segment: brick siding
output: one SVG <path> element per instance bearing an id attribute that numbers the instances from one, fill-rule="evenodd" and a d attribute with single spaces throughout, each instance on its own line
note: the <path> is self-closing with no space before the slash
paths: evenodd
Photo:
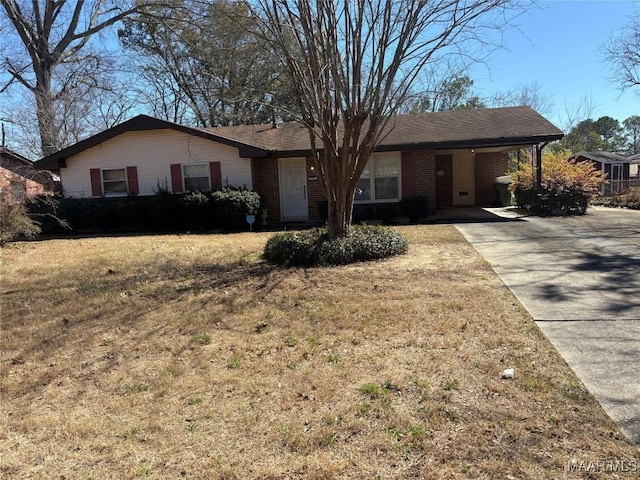
<path id="1" fill-rule="evenodd" d="M 415 195 L 425 195 L 429 200 L 429 215 L 435 214 L 436 182 L 436 161 L 435 150 L 430 149 L 415 151 Z"/>
<path id="2" fill-rule="evenodd" d="M 254 190 L 258 192 L 261 196 L 263 201 L 262 207 L 268 209 L 268 222 L 279 221 L 281 217 L 280 206 L 279 180 L 277 159 L 251 159 L 251 170 Z"/>
<path id="3" fill-rule="evenodd" d="M 490 206 L 494 204 L 496 200 L 496 192 L 495 181 L 496 177 L 506 175 L 508 171 L 508 153 L 476 153 L 475 160 L 476 161 L 475 176 L 475 182 L 476 194 L 475 203 L 479 206 Z"/>
<path id="4" fill-rule="evenodd" d="M 308 174 L 307 179 L 308 212 L 309 220 L 314 221 L 318 221 L 323 220 L 320 210 L 320 203 L 324 201 L 325 199 L 320 178 L 317 171 L 312 175 L 308 173 L 312 172 L 311 168 L 314 166 L 311 157 L 306 157 L 306 166 Z M 316 177 L 316 180 L 309 179 L 309 177 Z"/>

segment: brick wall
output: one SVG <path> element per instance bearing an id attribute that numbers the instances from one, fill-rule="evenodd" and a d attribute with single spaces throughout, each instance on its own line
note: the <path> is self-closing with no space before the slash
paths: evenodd
<path id="1" fill-rule="evenodd" d="M 264 203 L 263 208 L 269 208 L 268 217 L 269 222 L 279 221 L 281 217 L 280 208 L 279 178 L 278 173 L 278 164 L 277 159 L 251 159 L 251 168 L 254 190 L 258 192 L 262 197 Z"/>
<path id="2" fill-rule="evenodd" d="M 428 196 L 429 202 L 429 215 L 435 214 L 436 180 L 436 170 L 435 151 L 432 149 L 415 151 L 415 194 Z"/>
<path id="3" fill-rule="evenodd" d="M 309 220 L 314 221 L 318 221 L 323 220 L 320 210 L 319 205 L 325 198 L 322 187 L 317 171 L 312 173 L 311 169 L 314 165 L 311 158 L 308 156 L 306 160 L 307 174 L 308 172 L 307 181 L 308 210 Z M 309 177 L 317 177 L 316 181 L 309 179 Z"/>
<path id="4" fill-rule="evenodd" d="M 35 170 L 30 166 L 13 160 L 9 158 L 2 158 L 0 161 L 0 189 L 12 191 L 15 195 L 19 189 L 21 192 L 20 196 L 32 197 L 38 195 L 48 195 L 53 193 L 53 183 L 50 176 L 47 173 Z"/>
<path id="5" fill-rule="evenodd" d="M 491 206 L 496 200 L 495 177 L 506 175 L 508 171 L 508 154 L 504 153 L 476 153 L 475 184 L 476 192 L 476 205 L 481 206 Z"/>

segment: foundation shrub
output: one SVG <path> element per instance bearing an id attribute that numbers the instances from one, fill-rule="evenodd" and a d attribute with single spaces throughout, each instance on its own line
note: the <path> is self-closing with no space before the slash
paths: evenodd
<path id="1" fill-rule="evenodd" d="M 325 228 L 295 232 L 286 232 L 274 235 L 267 241 L 263 254 L 264 258 L 273 263 L 288 266 L 311 266 L 342 265 L 385 258 L 405 253 L 409 247 L 406 238 L 394 230 L 387 227 L 366 225 L 353 225 L 350 236 L 330 239 Z"/>
<path id="2" fill-rule="evenodd" d="M 400 211 L 409 218 L 411 222 L 417 222 L 427 217 L 428 213 L 428 198 L 423 195 L 415 195 L 403 198 L 400 202 Z"/>
<path id="3" fill-rule="evenodd" d="M 62 228 L 55 222 L 43 221 L 43 233 L 52 234 L 78 233 L 133 232 L 152 232 L 219 229 L 236 230 L 246 228 L 245 213 L 259 210 L 260 202 L 258 194 L 245 188 L 226 187 L 213 193 L 189 192 L 185 194 L 174 194 L 164 189 L 158 189 L 153 196 L 131 196 L 115 198 L 64 198 L 59 201 L 57 208 L 57 216 L 68 223 L 69 229 Z M 46 215 L 50 206 L 37 202 L 29 206 L 29 214 Z"/>
<path id="4" fill-rule="evenodd" d="M 245 215 L 249 214 L 256 214 L 260 208 L 261 199 L 258 193 L 247 189 L 246 187 L 234 187 L 228 186 L 211 194 L 214 206 L 214 214 L 220 225 L 226 228 L 230 228 L 237 229 L 246 227 Z"/>
<path id="5" fill-rule="evenodd" d="M 565 151 L 544 153 L 542 160 L 542 178 L 541 191 L 537 193 L 535 184 L 536 172 L 535 167 L 529 164 L 521 164 L 519 169 L 512 174 L 512 182 L 510 186 L 515 195 L 517 205 L 540 215 L 559 214 L 584 214 L 592 197 L 596 196 L 604 179 L 602 173 L 595 168 L 592 162 L 587 161 L 581 162 L 569 161 L 570 153 Z"/>

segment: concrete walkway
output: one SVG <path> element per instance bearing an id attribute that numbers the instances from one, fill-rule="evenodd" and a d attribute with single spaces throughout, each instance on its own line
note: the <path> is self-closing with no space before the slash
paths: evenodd
<path id="1" fill-rule="evenodd" d="M 450 219 L 473 246 L 488 262 L 531 315 L 544 333 L 609 415 L 635 444 L 640 445 L 640 211 L 600 208 L 595 207 L 586 216 L 543 218 L 522 216 L 510 208 L 476 210 L 475 217 L 472 210 Z"/>

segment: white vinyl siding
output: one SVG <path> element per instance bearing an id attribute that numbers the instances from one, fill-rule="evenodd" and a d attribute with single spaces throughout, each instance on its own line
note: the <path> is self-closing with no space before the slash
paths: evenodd
<path id="1" fill-rule="evenodd" d="M 401 165 L 401 158 L 398 152 L 386 153 L 374 154 L 369 161 L 358 183 L 354 199 L 358 203 L 398 201 L 400 199 Z"/>
<path id="2" fill-rule="evenodd" d="M 240 158 L 237 148 L 169 129 L 145 131 L 126 132 L 67 159 L 65 168 L 61 168 L 60 174 L 65 196 L 79 198 L 92 196 L 90 173 L 90 169 L 121 169 L 123 165 L 137 167 L 139 195 L 153 195 L 159 187 L 171 190 L 171 164 L 207 164 L 220 161 L 222 184 L 245 186 L 252 189 L 251 164 L 250 159 Z"/>

